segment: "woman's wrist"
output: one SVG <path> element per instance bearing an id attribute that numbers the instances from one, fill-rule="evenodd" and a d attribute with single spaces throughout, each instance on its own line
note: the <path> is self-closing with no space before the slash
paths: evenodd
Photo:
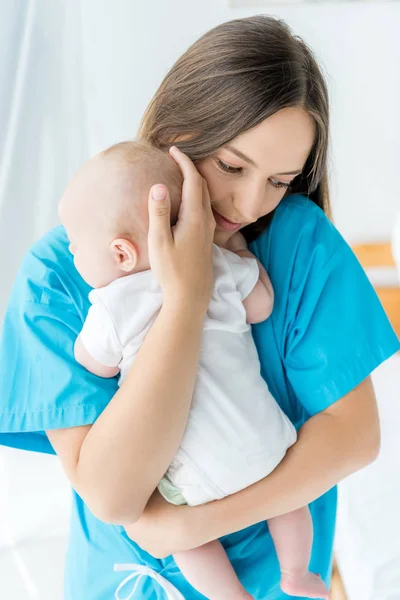
<path id="1" fill-rule="evenodd" d="M 181 320 L 189 320 L 196 324 L 196 323 L 203 324 L 204 319 L 210 300 L 205 294 L 197 294 L 190 291 L 183 290 L 164 294 L 163 306 L 162 310 L 169 313 L 172 317 L 177 316 Z"/>
<path id="2" fill-rule="evenodd" d="M 223 519 L 223 513 L 219 512 L 218 500 L 206 504 L 194 506 L 193 507 L 187 506 L 180 516 L 180 533 L 179 548 L 181 551 L 188 550 L 198 547 L 215 540 L 222 536 L 222 530 L 225 528 L 218 525 L 219 517 Z"/>

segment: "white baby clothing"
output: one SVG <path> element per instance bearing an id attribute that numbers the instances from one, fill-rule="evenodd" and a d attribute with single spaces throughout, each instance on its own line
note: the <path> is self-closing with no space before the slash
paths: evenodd
<path id="1" fill-rule="evenodd" d="M 209 307 L 205 317 L 202 343 L 197 375 L 187 427 L 176 456 L 167 474 L 169 479 L 182 493 L 188 504 L 195 505 L 224 497 L 245 488 L 268 475 L 280 462 L 288 449 L 296 440 L 296 430 L 272 396 L 260 373 L 260 365 L 250 326 L 246 323 L 246 312 L 242 302 L 253 289 L 259 278 L 259 268 L 256 259 L 242 257 L 213 245 L 214 283 Z M 108 286 L 91 291 L 89 297 L 92 304 L 80 335 L 82 342 L 90 354 L 103 365 L 120 367 L 120 386 L 125 379 L 139 349 L 158 314 L 163 300 L 162 289 L 149 270 L 117 279 Z"/>

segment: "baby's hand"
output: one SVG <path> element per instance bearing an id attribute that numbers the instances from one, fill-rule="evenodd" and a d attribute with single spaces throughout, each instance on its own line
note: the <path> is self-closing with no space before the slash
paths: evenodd
<path id="1" fill-rule="evenodd" d="M 229 250 L 236 253 L 237 252 L 241 250 L 247 250 L 247 243 L 243 235 L 243 234 L 238 231 L 227 241 L 224 247 L 228 250 Z"/>

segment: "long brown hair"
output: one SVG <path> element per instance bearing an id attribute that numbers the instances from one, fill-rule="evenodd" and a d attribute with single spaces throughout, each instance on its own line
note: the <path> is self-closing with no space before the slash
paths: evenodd
<path id="1" fill-rule="evenodd" d="M 164 150 L 174 143 L 195 162 L 211 155 L 234 138 L 285 107 L 302 106 L 314 118 L 316 125 L 315 141 L 302 174 L 293 180 L 290 192 L 304 193 L 329 215 L 330 211 L 327 172 L 327 159 L 329 120 L 328 94 L 324 78 L 312 52 L 302 40 L 294 35 L 283 21 L 264 15 L 226 22 L 210 30 L 194 43 L 176 62 L 165 77 L 149 105 L 139 126 L 138 137 L 149 142 Z M 272 218 L 271 213 L 243 230 L 248 240 L 255 239 L 265 228 Z"/>

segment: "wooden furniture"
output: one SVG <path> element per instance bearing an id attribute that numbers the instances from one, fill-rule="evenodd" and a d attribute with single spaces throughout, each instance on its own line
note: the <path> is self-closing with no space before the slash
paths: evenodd
<path id="1" fill-rule="evenodd" d="M 395 263 L 391 251 L 391 247 L 390 243 L 378 243 L 360 244 L 352 246 L 353 250 L 361 264 L 365 269 L 384 268 L 395 268 Z M 400 337 L 400 283 L 399 285 L 390 287 L 388 286 L 376 286 L 375 289 L 390 320 L 398 336 Z"/>

